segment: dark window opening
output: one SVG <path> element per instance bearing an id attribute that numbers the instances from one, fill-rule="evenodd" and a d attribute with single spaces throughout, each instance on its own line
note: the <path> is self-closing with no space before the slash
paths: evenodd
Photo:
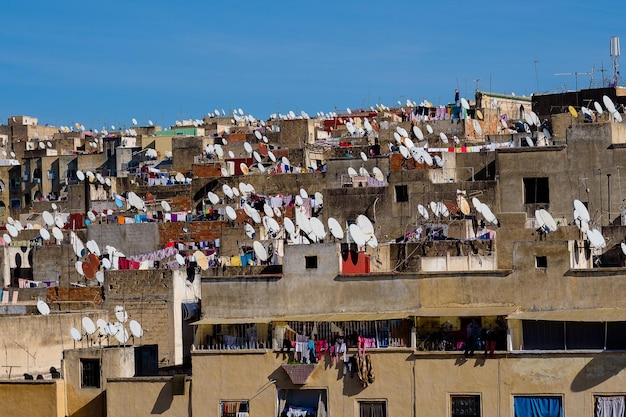
<path id="1" fill-rule="evenodd" d="M 524 188 L 524 204 L 536 204 L 540 203 L 547 204 L 549 203 L 549 181 L 547 177 L 542 177 L 538 178 L 523 178 Z"/>
<path id="2" fill-rule="evenodd" d="M 408 187 L 407 185 L 396 185 L 395 188 L 396 202 L 409 202 Z"/>
<path id="3" fill-rule="evenodd" d="M 81 388 L 100 388 L 100 361 L 97 359 L 81 359 Z"/>
<path id="4" fill-rule="evenodd" d="M 535 261 L 536 259 L 536 268 L 540 269 L 544 269 L 547 268 L 547 257 L 545 256 L 536 256 Z"/>
<path id="5" fill-rule="evenodd" d="M 220 404 L 220 417 L 235 417 L 243 415 L 249 413 L 249 405 L 248 401 L 222 401 Z"/>
<path id="6" fill-rule="evenodd" d="M 305 265 L 306 269 L 315 269 L 317 268 L 318 260 L 317 256 L 305 256 Z"/>
<path id="7" fill-rule="evenodd" d="M 359 401 L 359 417 L 387 417 L 386 410 L 386 402 L 382 401 Z"/>
<path id="8" fill-rule="evenodd" d="M 481 417 L 480 402 L 480 395 L 451 395 L 451 417 Z"/>

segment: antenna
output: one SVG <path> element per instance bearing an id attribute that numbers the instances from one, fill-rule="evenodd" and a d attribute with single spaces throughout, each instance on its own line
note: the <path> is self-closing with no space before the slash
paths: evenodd
<path id="1" fill-rule="evenodd" d="M 620 49 L 619 36 L 611 36 L 610 41 L 610 55 L 612 59 L 613 63 L 613 80 L 612 87 L 618 87 L 619 69 L 619 63 Z"/>

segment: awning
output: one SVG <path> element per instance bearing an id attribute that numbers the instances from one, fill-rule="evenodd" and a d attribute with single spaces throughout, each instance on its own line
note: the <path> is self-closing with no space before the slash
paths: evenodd
<path id="1" fill-rule="evenodd" d="M 626 308 L 619 308 L 611 309 L 605 308 L 603 309 L 585 309 L 569 310 L 547 311 L 518 311 L 509 315 L 506 319 L 529 320 L 560 321 L 589 322 L 605 322 L 626 321 Z"/>
<path id="2" fill-rule="evenodd" d="M 261 318 L 257 317 L 239 318 L 228 318 L 206 317 L 198 321 L 191 323 L 191 325 L 220 324 L 234 324 L 257 323 L 284 322 L 290 321 L 313 322 L 330 322 L 353 321 L 369 321 L 382 320 L 403 319 L 414 315 L 414 311 L 401 311 L 397 312 L 374 312 L 352 313 L 343 312 L 339 313 L 326 313 L 302 315 L 298 315 L 267 317 Z"/>
<path id="3" fill-rule="evenodd" d="M 451 317 L 455 316 L 462 317 L 499 316 L 508 315 L 514 312 L 519 307 L 513 306 L 457 306 L 455 307 L 421 307 L 414 311 L 413 314 L 418 317 Z"/>

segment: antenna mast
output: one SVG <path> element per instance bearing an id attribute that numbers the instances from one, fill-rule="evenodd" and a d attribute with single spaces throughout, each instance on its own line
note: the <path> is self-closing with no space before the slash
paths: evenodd
<path id="1" fill-rule="evenodd" d="M 612 87 L 618 87 L 619 69 L 619 63 L 620 49 L 619 36 L 611 36 L 610 41 L 610 55 L 612 59 L 613 63 L 613 80 Z"/>

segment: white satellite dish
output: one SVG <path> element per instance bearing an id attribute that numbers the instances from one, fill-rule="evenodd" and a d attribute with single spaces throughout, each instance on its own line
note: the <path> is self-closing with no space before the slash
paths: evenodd
<path id="1" fill-rule="evenodd" d="M 540 209 L 535 211 L 535 216 L 540 226 L 544 229 L 546 233 L 549 233 L 557 230 L 558 227 L 553 217 L 544 209 Z"/>
<path id="2" fill-rule="evenodd" d="M 378 246 L 378 241 L 375 235 L 373 235 L 369 237 L 366 243 L 369 246 L 373 248 L 379 247 Z"/>
<path id="3" fill-rule="evenodd" d="M 218 204 L 219 202 L 219 197 L 214 193 L 210 191 L 209 190 L 208 195 L 209 201 L 213 204 Z"/>
<path id="4" fill-rule="evenodd" d="M 472 204 L 477 212 L 480 213 L 482 212 L 483 205 L 477 197 L 473 197 L 471 201 L 472 201 Z"/>
<path id="5" fill-rule="evenodd" d="M 404 141 L 404 145 L 407 149 L 411 149 L 415 146 L 413 142 L 410 138 L 405 138 Z"/>
<path id="6" fill-rule="evenodd" d="M 434 134 L 432 133 L 434 132 L 432 127 L 430 125 L 426 125 L 427 132 L 430 134 Z"/>
<path id="7" fill-rule="evenodd" d="M 81 261 L 76 261 L 75 264 L 75 269 L 78 273 L 78 274 L 82 276 L 84 275 L 83 266 L 83 262 Z"/>
<path id="8" fill-rule="evenodd" d="M 621 114 L 616 111 L 616 112 L 612 114 L 617 122 L 621 123 L 623 120 Z"/>
<path id="9" fill-rule="evenodd" d="M 596 101 L 595 100 L 593 104 L 597 113 L 601 115 L 602 113 L 603 115 L 603 109 L 601 105 Z"/>
<path id="10" fill-rule="evenodd" d="M 47 229 L 43 228 L 42 227 L 39 231 L 39 233 L 42 239 L 46 241 L 48 241 L 50 238 L 50 234 Z"/>
<path id="11" fill-rule="evenodd" d="M 96 332 L 96 327 L 94 323 L 91 318 L 90 318 L 86 316 L 82 318 L 82 326 L 86 333 L 90 335 Z"/>
<path id="12" fill-rule="evenodd" d="M 96 241 L 94 240 L 90 240 L 86 242 L 86 246 L 89 251 L 97 256 L 100 256 L 100 250 L 98 245 Z"/>
<path id="13" fill-rule="evenodd" d="M 626 255 L 626 243 L 622 242 L 621 242 L 620 246 L 623 253 L 624 254 Z"/>
<path id="14" fill-rule="evenodd" d="M 441 132 L 440 133 L 440 138 L 443 143 L 447 144 L 449 141 L 445 133 Z"/>
<path id="15" fill-rule="evenodd" d="M 247 236 L 251 239 L 255 239 L 254 238 L 256 235 L 256 233 L 253 226 L 248 223 L 245 223 L 244 227 L 244 231 Z"/>
<path id="16" fill-rule="evenodd" d="M 131 119 L 133 125 L 137 125 L 138 123 L 136 119 L 134 118 Z"/>
<path id="17" fill-rule="evenodd" d="M 18 236 L 18 232 L 17 228 L 13 225 L 11 224 L 7 224 L 6 227 L 6 229 L 10 235 L 10 236 L 14 238 Z"/>
<path id="18" fill-rule="evenodd" d="M 295 226 L 293 222 L 290 218 L 286 217 L 285 216 L 283 224 L 285 231 L 289 233 L 290 234 L 294 234 L 295 232 Z"/>
<path id="19" fill-rule="evenodd" d="M 317 238 L 319 240 L 323 240 L 326 236 L 326 232 L 323 223 L 316 217 L 312 217 L 310 220 L 310 224 L 313 232 Z"/>
<path id="20" fill-rule="evenodd" d="M 375 167 L 372 170 L 375 180 L 376 179 L 379 181 L 384 181 L 384 175 L 380 169 L 381 168 Z"/>
<path id="21" fill-rule="evenodd" d="M 80 170 L 79 169 L 76 173 L 77 179 L 80 181 L 84 181 L 85 177 L 85 174 Z"/>
<path id="22" fill-rule="evenodd" d="M 461 105 L 464 109 L 469 110 L 470 107 L 468 102 L 465 98 L 461 98 Z"/>
<path id="23" fill-rule="evenodd" d="M 115 323 L 115 325 L 114 325 L 116 329 L 115 337 L 118 341 L 119 342 L 123 344 L 127 342 L 129 338 L 129 336 L 128 332 L 121 323 Z"/>
<path id="24" fill-rule="evenodd" d="M 359 246 L 363 246 L 366 242 L 366 237 L 363 233 L 361 229 L 354 223 L 349 225 L 349 232 L 352 240 Z"/>
<path id="25" fill-rule="evenodd" d="M 369 177 L 369 173 L 365 167 L 360 167 L 359 170 L 359 175 L 365 177 Z"/>
<path id="26" fill-rule="evenodd" d="M 408 149 L 402 145 L 400 145 L 399 148 L 400 152 L 405 159 L 409 159 L 411 156 L 411 155 Z"/>
<path id="27" fill-rule="evenodd" d="M 368 158 L 367 157 L 365 153 L 361 151 L 360 156 L 363 161 L 367 161 Z"/>
<path id="28" fill-rule="evenodd" d="M 276 161 L 277 163 L 277 161 L 276 157 L 272 151 L 268 151 L 268 155 L 271 161 L 275 163 Z"/>
<path id="29" fill-rule="evenodd" d="M 249 155 L 253 151 L 251 146 L 250 143 L 246 142 L 245 141 L 243 145 L 245 150 Z"/>
<path id="30" fill-rule="evenodd" d="M 499 224 L 498 223 L 496 216 L 492 213 L 491 209 L 484 203 L 482 203 L 481 213 L 486 221 L 495 225 Z"/>
<path id="31" fill-rule="evenodd" d="M 296 211 L 296 223 L 300 230 L 309 235 L 312 231 L 312 229 L 310 221 L 300 210 Z"/>
<path id="32" fill-rule="evenodd" d="M 125 306 L 118 305 L 116 306 L 115 307 L 115 316 L 119 322 L 124 323 L 128 319 L 128 315 L 124 307 Z"/>
<path id="33" fill-rule="evenodd" d="M 421 141 L 425 138 L 424 137 L 423 133 L 420 128 L 416 125 L 414 125 L 412 130 L 418 140 Z"/>
<path id="34" fill-rule="evenodd" d="M 102 271 L 98 271 L 95 273 L 95 277 L 96 279 L 99 283 L 103 283 L 104 281 L 104 272 Z M 104 258 L 103 260 L 103 265 L 104 263 Z"/>
<path id="35" fill-rule="evenodd" d="M 439 204 L 433 201 L 431 201 L 429 205 L 431 210 L 436 218 L 441 216 Z"/>
<path id="36" fill-rule="evenodd" d="M 475 119 L 472 120 L 474 130 L 478 136 L 482 136 L 483 132 L 479 122 Z"/>
<path id="37" fill-rule="evenodd" d="M 591 218 L 589 213 L 585 205 L 580 200 L 576 199 L 575 199 L 573 203 L 574 207 L 574 210 L 577 214 L 576 218 L 589 222 Z"/>
<path id="38" fill-rule="evenodd" d="M 268 216 L 266 216 L 262 219 L 264 220 L 264 224 L 268 230 L 274 233 L 278 233 L 280 230 L 280 226 L 277 221 L 273 218 Z"/>
<path id="39" fill-rule="evenodd" d="M 167 201 L 163 200 L 162 199 L 161 204 L 162 207 L 165 212 L 169 212 L 171 211 L 171 207 L 169 203 Z"/>
<path id="40" fill-rule="evenodd" d="M 65 224 L 61 216 L 57 216 L 56 218 L 55 216 L 55 225 L 59 228 L 63 228 Z"/>
<path id="41" fill-rule="evenodd" d="M 338 221 L 334 218 L 333 217 L 329 217 L 327 223 L 328 223 L 328 227 L 330 232 L 336 239 L 341 240 L 344 238 L 344 233 L 342 228 Z"/>
<path id="42" fill-rule="evenodd" d="M 306 199 L 310 197 L 309 196 L 307 192 L 304 188 L 300 188 L 299 193 L 302 199 Z"/>
<path id="43" fill-rule="evenodd" d="M 419 204 L 417 208 L 418 209 L 418 213 L 426 220 L 430 219 L 429 218 L 429 214 L 427 210 L 423 205 Z"/>
<path id="44" fill-rule="evenodd" d="M 107 258 L 103 258 L 102 260 L 102 264 L 105 270 L 106 268 L 107 270 L 111 268 L 111 261 Z"/>
<path id="45" fill-rule="evenodd" d="M 275 214 L 274 211 L 271 206 L 266 203 L 264 203 L 263 210 L 266 216 L 272 218 L 273 218 Z"/>
<path id="46" fill-rule="evenodd" d="M 81 341 L 82 339 L 82 335 L 79 330 L 73 327 L 70 330 L 71 337 L 72 337 L 74 341 Z"/>
<path id="47" fill-rule="evenodd" d="M 41 315 L 49 315 L 51 310 L 50 309 L 49 305 L 44 301 L 42 300 L 38 300 L 36 306 L 37 304 L 37 309 Z"/>
<path id="48" fill-rule="evenodd" d="M 373 235 L 374 233 L 374 229 L 373 225 L 367 216 L 366 216 L 362 214 L 357 216 L 356 221 L 357 226 L 360 228 L 364 235 L 369 236 Z"/>
<path id="49" fill-rule="evenodd" d="M 232 199 L 234 196 L 234 194 L 232 188 L 227 184 L 223 184 L 222 188 L 224 193 L 227 197 Z"/>
<path id="50" fill-rule="evenodd" d="M 358 174 L 357 172 L 354 168 L 350 167 L 348 169 L 348 174 L 350 178 L 352 178 L 359 175 Z"/>
<path id="51" fill-rule="evenodd" d="M 258 241 L 254 241 L 253 244 L 253 249 L 255 254 L 258 259 L 262 261 L 266 261 L 268 259 L 268 255 L 267 251 L 263 245 Z"/>
<path id="52" fill-rule="evenodd" d="M 52 228 L 52 233 L 55 238 L 56 239 L 60 241 L 64 240 L 63 239 L 63 233 L 60 228 L 59 228 L 55 226 L 55 227 Z"/>
<path id="53" fill-rule="evenodd" d="M 604 105 L 610 113 L 617 113 L 617 111 L 613 102 L 607 95 L 604 95 L 602 99 L 604 104 Z"/>
<path id="54" fill-rule="evenodd" d="M 393 135 L 395 139 L 398 144 L 402 143 L 402 138 L 398 132 L 394 132 Z"/>
<path id="55" fill-rule="evenodd" d="M 234 209 L 230 206 L 226 206 L 225 210 L 226 214 L 230 220 L 234 221 L 237 217 L 237 215 Z"/>
<path id="56" fill-rule="evenodd" d="M 143 335 L 143 331 L 142 327 L 139 322 L 135 320 L 131 320 L 129 323 L 129 327 L 133 336 L 136 337 L 141 338 Z"/>
<path id="57" fill-rule="evenodd" d="M 6 233 L 4 233 L 3 236 L 2 235 L 4 241 L 7 245 L 11 243 L 12 240 L 10 235 Z"/>
<path id="58" fill-rule="evenodd" d="M 259 164 L 262 163 L 262 158 L 258 152 L 257 151 L 253 151 L 253 156 L 254 158 Z"/>
<path id="59" fill-rule="evenodd" d="M 42 217 L 44 221 L 47 226 L 51 226 L 54 225 L 55 220 L 51 213 L 47 211 L 43 211 L 42 216 Z"/>
<path id="60" fill-rule="evenodd" d="M 601 232 L 597 229 L 590 229 L 586 234 L 587 237 L 592 247 L 596 249 L 601 249 L 606 247 L 606 242 Z"/>

